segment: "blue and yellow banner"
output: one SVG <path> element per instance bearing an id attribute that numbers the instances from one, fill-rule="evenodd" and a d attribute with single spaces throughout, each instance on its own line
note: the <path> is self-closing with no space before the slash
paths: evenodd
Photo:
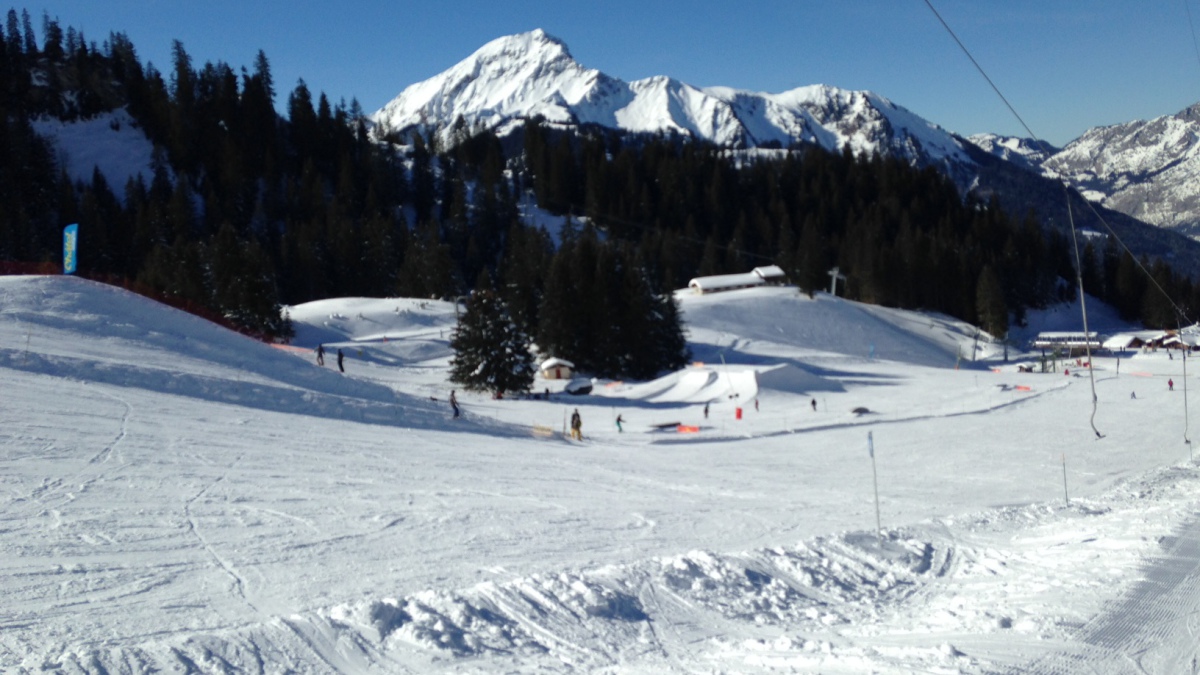
<path id="1" fill-rule="evenodd" d="M 77 264 L 78 224 L 70 224 L 64 228 L 63 235 L 63 273 L 67 275 L 73 274 L 76 270 Z"/>

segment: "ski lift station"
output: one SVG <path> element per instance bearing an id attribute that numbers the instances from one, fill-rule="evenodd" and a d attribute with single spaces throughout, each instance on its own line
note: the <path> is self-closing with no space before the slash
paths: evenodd
<path id="1" fill-rule="evenodd" d="M 1043 350 L 1057 350 L 1071 357 L 1077 356 L 1089 352 L 1098 352 L 1102 347 L 1102 342 L 1097 332 L 1047 332 L 1039 333 L 1034 339 L 1032 343 L 1033 348 Z"/>

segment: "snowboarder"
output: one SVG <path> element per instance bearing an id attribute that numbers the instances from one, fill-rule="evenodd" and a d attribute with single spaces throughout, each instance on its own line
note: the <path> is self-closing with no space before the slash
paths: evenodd
<path id="1" fill-rule="evenodd" d="M 453 410 L 453 418 L 456 419 L 460 417 L 460 409 L 456 397 L 455 391 L 452 389 L 449 400 L 451 406 Z"/>
<path id="2" fill-rule="evenodd" d="M 324 356 L 325 352 L 323 344 L 319 344 L 319 345 L 316 351 L 316 360 L 318 365 L 324 367 Z"/>
<path id="3" fill-rule="evenodd" d="M 619 414 L 616 419 L 615 422 L 619 433 L 623 433 L 622 422 L 623 424 L 623 417 Z"/>
<path id="4" fill-rule="evenodd" d="M 337 355 L 337 363 L 340 372 L 344 373 L 344 368 L 343 363 L 344 359 L 344 355 L 342 350 L 338 348 Z"/>
<path id="5" fill-rule="evenodd" d="M 571 437 L 575 440 L 582 440 L 581 426 L 582 427 L 581 417 L 577 408 L 576 408 L 571 416 L 570 422 L 571 430 Z"/>
<path id="6" fill-rule="evenodd" d="M 1169 379 L 1168 382 L 1169 391 L 1173 391 L 1173 379 Z"/>
<path id="7" fill-rule="evenodd" d="M 812 400 L 811 398 L 811 406 L 813 411 L 816 412 L 817 410 L 817 403 L 814 397 Z"/>

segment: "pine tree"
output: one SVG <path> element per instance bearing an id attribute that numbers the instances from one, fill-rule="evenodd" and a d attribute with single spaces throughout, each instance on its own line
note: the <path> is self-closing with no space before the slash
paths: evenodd
<path id="1" fill-rule="evenodd" d="M 990 334 L 999 339 L 1006 338 L 1008 331 L 1008 312 L 1001 284 L 998 276 L 991 266 L 984 266 L 980 274 L 976 287 L 976 309 L 981 327 Z"/>
<path id="2" fill-rule="evenodd" d="M 452 334 L 450 345 L 456 355 L 451 360 L 451 380 L 470 390 L 491 391 L 497 394 L 528 391 L 533 382 L 534 372 L 532 356 L 529 350 L 529 338 L 511 318 L 505 305 L 492 288 L 490 281 L 484 272 L 467 303 L 467 307 Z"/>

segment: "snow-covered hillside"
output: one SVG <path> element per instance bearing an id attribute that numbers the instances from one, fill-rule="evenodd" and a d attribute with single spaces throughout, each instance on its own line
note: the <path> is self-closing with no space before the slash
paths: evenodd
<path id="1" fill-rule="evenodd" d="M 1148 121 L 1137 121 L 1091 129 L 1044 162 L 1045 167 L 1066 176 L 1090 198 L 1108 207 L 1161 227 L 1174 228 L 1194 238 L 1200 235 L 1200 197 L 1194 189 L 1200 177 L 1200 103 L 1173 115 L 1162 116 Z"/>
<path id="2" fill-rule="evenodd" d="M 549 124 L 569 126 L 592 124 L 630 132 L 675 133 L 729 147 L 788 147 L 795 144 L 814 144 L 836 151 L 848 146 L 856 153 L 891 154 L 922 164 L 970 164 L 957 137 L 877 94 L 817 85 L 776 94 L 745 91 L 723 87 L 699 88 L 662 75 L 628 83 L 577 63 L 564 43 L 540 30 L 495 39 L 447 71 L 407 88 L 372 116 L 380 134 L 437 128 L 448 135 L 460 116 L 470 129 L 489 128 L 504 134 L 539 115 Z"/>
<path id="3" fill-rule="evenodd" d="M 126 109 L 122 108 L 82 120 L 65 121 L 44 117 L 34 122 L 34 129 L 49 141 L 58 153 L 57 159 L 61 167 L 75 181 L 90 184 L 96 171 L 100 173 L 114 193 L 122 194 L 128 180 L 138 175 L 148 184 L 153 177 L 153 145 Z"/>
<path id="4" fill-rule="evenodd" d="M 1200 472 L 1190 460 L 1183 389 L 1196 383 L 1196 369 L 1157 353 L 1096 359 L 1096 438 L 1088 372 L 1020 373 L 990 345 L 975 351 L 975 330 L 946 317 L 871 308 L 821 294 L 812 299 L 778 287 L 680 298 L 698 363 L 657 383 L 598 382 L 593 396 L 567 396 L 560 382 L 537 382 L 552 399 L 504 400 L 458 391 L 466 419 L 452 420 L 446 399 L 452 304 L 403 299 L 342 299 L 291 307 L 298 338 L 288 349 L 264 345 L 119 290 L 71 277 L 0 277 L 0 669 L 13 672 L 684 672 L 1185 672 L 1198 653 L 1189 622 L 1200 606 L 1196 511 Z M 584 416 L 584 443 L 562 439 L 562 419 L 575 408 Z M 330 352 L 324 368 L 312 360 L 318 343 Z M 877 479 L 882 530 L 877 533 L 873 478 Z"/>
<path id="5" fill-rule="evenodd" d="M 1000 136 L 995 134 L 987 133 L 969 136 L 968 140 L 985 151 L 998 157 L 1028 170 L 1038 172 L 1043 161 L 1060 151 L 1060 149 L 1032 139 Z"/>
<path id="6" fill-rule="evenodd" d="M 988 152 L 1032 172 L 1065 179 L 1090 200 L 1153 225 L 1176 230 L 1195 239 L 1200 237 L 1200 200 L 1194 188 L 1200 174 L 1200 103 L 1173 115 L 1090 129 L 1062 148 L 1040 149 L 1029 139 L 982 134 L 970 137 L 971 142 Z"/>

